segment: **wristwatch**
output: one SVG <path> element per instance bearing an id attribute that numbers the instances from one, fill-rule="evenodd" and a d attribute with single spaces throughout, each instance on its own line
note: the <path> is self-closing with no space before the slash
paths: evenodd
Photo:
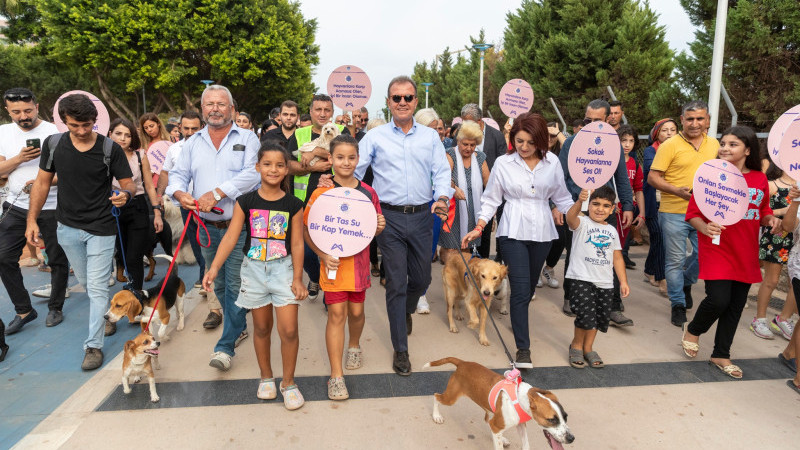
<path id="1" fill-rule="evenodd" d="M 446 207 L 450 208 L 449 207 L 449 204 L 450 198 L 445 196 L 440 196 L 438 199 L 438 201 L 440 201 L 444 203 Z"/>
<path id="2" fill-rule="evenodd" d="M 212 194 L 214 198 L 217 202 L 221 201 L 222 197 L 221 196 L 217 191 L 218 190 L 214 189 L 212 190 Z"/>

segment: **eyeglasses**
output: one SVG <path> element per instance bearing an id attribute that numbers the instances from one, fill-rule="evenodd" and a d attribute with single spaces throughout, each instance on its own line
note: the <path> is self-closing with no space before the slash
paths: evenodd
<path id="1" fill-rule="evenodd" d="M 229 105 L 226 103 L 206 103 L 202 106 L 205 108 L 212 110 L 215 108 L 222 110 L 222 109 L 226 109 Z"/>
<path id="2" fill-rule="evenodd" d="M 409 94 L 404 96 L 398 95 L 392 95 L 391 98 L 394 103 L 400 103 L 401 99 L 405 100 L 406 103 L 410 103 L 415 97 L 415 95 L 411 94 Z"/>
<path id="3" fill-rule="evenodd" d="M 602 121 L 602 119 L 593 119 L 586 117 L 585 117 L 582 122 L 584 126 L 589 124 L 593 122 Z"/>
<path id="4" fill-rule="evenodd" d="M 4 97 L 5 100 L 11 102 L 17 102 L 21 101 L 24 102 L 28 102 L 32 101 L 33 97 L 31 95 L 21 94 L 23 95 L 17 94 L 6 94 Z"/>

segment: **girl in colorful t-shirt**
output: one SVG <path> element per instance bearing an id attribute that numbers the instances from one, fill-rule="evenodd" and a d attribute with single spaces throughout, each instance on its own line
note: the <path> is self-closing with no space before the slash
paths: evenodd
<path id="1" fill-rule="evenodd" d="M 302 282 L 302 272 L 304 251 L 302 213 L 304 203 L 289 193 L 288 174 L 289 154 L 279 143 L 266 142 L 259 151 L 256 169 L 262 178 L 260 188 L 238 198 L 230 225 L 218 248 L 216 255 L 203 280 L 204 288 L 209 289 L 221 266 L 232 252 L 244 226 L 247 233 L 241 270 L 241 290 L 235 305 L 251 310 L 253 319 L 255 351 L 261 374 L 257 397 L 261 399 L 273 399 L 278 396 L 270 361 L 271 336 L 274 305 L 283 363 L 283 377 L 280 387 L 285 407 L 290 410 L 299 409 L 304 403 L 304 399 L 293 379 L 299 346 L 298 332 L 298 302 L 309 294 Z"/>
<path id="2" fill-rule="evenodd" d="M 698 232 L 700 278 L 705 280 L 706 297 L 700 304 L 691 323 L 685 323 L 682 344 L 685 355 L 690 358 L 697 357 L 699 337 L 717 321 L 715 343 L 710 362 L 730 377 L 742 379 L 743 371 L 730 361 L 730 349 L 751 284 L 762 282 L 758 256 L 760 226 L 770 227 L 774 234 L 781 228 L 781 220 L 775 217 L 769 206 L 769 190 L 766 176 L 761 172 L 761 160 L 758 141 L 752 128 L 738 126 L 730 128 L 723 133 L 719 150 L 719 158 L 735 165 L 742 173 L 749 188 L 749 207 L 743 219 L 735 224 L 725 227 L 707 219 L 699 209 L 694 194 L 690 200 L 685 218 Z M 712 243 L 712 237 L 721 235 L 719 245 Z"/>

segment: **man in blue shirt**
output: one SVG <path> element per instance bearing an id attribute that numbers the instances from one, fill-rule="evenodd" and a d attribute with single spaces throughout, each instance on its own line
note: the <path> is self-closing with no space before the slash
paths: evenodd
<path id="1" fill-rule="evenodd" d="M 612 178 L 606 185 L 614 189 L 622 205 L 622 228 L 629 227 L 633 219 L 633 193 L 628 176 L 624 155 L 620 146 L 621 154 L 617 169 Z M 559 157 L 565 177 L 566 187 L 572 195 L 574 201 L 577 201 L 581 188 L 575 184 L 569 172 L 568 165 L 570 149 L 576 134 L 566 139 L 562 146 Z M 615 273 L 614 278 L 614 295 L 611 308 L 610 323 L 615 326 L 633 326 L 633 321 L 622 314 L 623 307 L 619 291 L 619 282 Z M 583 125 L 596 121 L 606 121 L 610 111 L 610 104 L 604 100 L 597 99 L 590 102 L 587 106 Z M 563 285 L 564 291 L 564 304 L 562 310 L 567 316 L 574 316 L 570 308 L 568 299 L 570 294 L 571 283 L 565 278 Z M 567 231 L 566 236 L 566 242 L 565 247 L 567 252 L 564 271 L 565 275 L 569 264 L 571 252 L 572 231 Z M 609 224 L 616 226 L 617 214 L 612 214 L 608 219 Z M 560 216 L 560 222 L 564 220 L 563 216 L 558 211 L 554 211 L 554 215 Z M 559 217 L 554 217 L 558 225 Z"/>
<path id="2" fill-rule="evenodd" d="M 207 126 L 186 140 L 175 166 L 170 173 L 166 194 L 175 198 L 185 209 L 198 211 L 207 226 L 211 241 L 209 247 L 202 249 L 204 259 L 209 263 L 214 260 L 219 244 L 229 225 L 234 209 L 236 198 L 257 188 L 260 182 L 255 166 L 260 145 L 258 137 L 251 131 L 240 128 L 233 123 L 233 97 L 225 86 L 211 85 L 206 88 L 201 97 L 202 116 Z M 246 233 L 241 233 L 234 249 L 220 270 L 214 285 L 214 291 L 221 303 L 223 311 L 223 332 L 215 347 L 210 365 L 224 371 L 230 368 L 236 340 L 246 328 L 246 310 L 235 305 L 241 284 L 240 271 Z M 220 216 L 209 213 L 214 206 L 224 210 Z M 192 193 L 188 192 L 190 180 L 193 184 Z"/>
<path id="3" fill-rule="evenodd" d="M 393 368 L 397 374 L 406 376 L 411 374 L 407 337 L 412 331 L 411 314 L 415 312 L 420 297 L 431 282 L 430 250 L 432 246 L 433 211 L 437 208 L 447 209 L 454 190 L 450 186 L 451 172 L 442 143 L 436 130 L 418 124 L 412 117 L 418 103 L 416 84 L 407 76 L 398 76 L 389 83 L 387 105 L 393 118 L 390 123 L 374 128 L 359 143 L 359 162 L 355 174 L 357 178 L 362 179 L 368 167 L 372 167 L 374 175 L 373 187 L 378 195 L 387 226 L 377 239 L 386 273 L 386 299 L 391 338 L 394 351 Z M 429 207 L 432 191 L 437 201 Z"/>

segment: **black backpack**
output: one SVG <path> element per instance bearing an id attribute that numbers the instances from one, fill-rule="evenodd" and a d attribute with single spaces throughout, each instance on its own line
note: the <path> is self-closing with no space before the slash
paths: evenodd
<path id="1" fill-rule="evenodd" d="M 68 133 L 64 132 L 62 133 L 58 133 L 51 136 L 47 143 L 50 150 L 47 162 L 45 166 L 45 170 L 52 170 L 55 151 L 62 139 L 68 135 Z M 107 177 L 111 177 L 110 169 L 111 159 L 111 153 L 114 142 L 110 138 L 103 136 L 104 140 L 103 145 L 103 153 L 104 155 L 103 160 L 106 166 L 107 172 Z M 52 145 L 55 140 L 56 144 Z"/>

